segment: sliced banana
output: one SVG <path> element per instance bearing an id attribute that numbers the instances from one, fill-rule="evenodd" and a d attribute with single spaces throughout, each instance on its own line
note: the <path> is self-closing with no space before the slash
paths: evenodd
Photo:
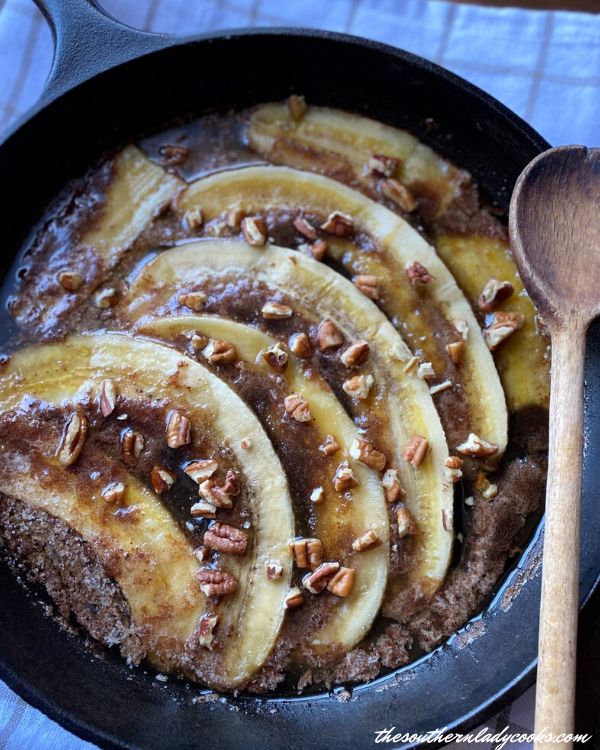
<path id="1" fill-rule="evenodd" d="M 356 570 L 356 579 L 351 595 L 339 602 L 322 628 L 302 646 L 311 648 L 315 653 L 326 654 L 334 647 L 351 648 L 365 636 L 379 611 L 386 585 L 389 565 L 387 507 L 380 479 L 376 472 L 358 463 L 353 468 L 359 484 L 352 492 L 352 500 L 343 499 L 334 491 L 332 483 L 333 473 L 323 488 L 323 497 L 313 511 L 316 516 L 314 534 L 323 544 L 326 559 L 332 559 Z M 152 319 L 140 327 L 141 333 L 168 341 L 183 342 L 186 332 L 197 331 L 209 338 L 225 340 L 233 344 L 240 359 L 266 374 L 271 371 L 262 354 L 277 344 L 277 340 L 255 328 L 223 318 L 211 316 L 183 316 Z M 329 434 L 335 435 L 341 451 L 332 458 L 332 464 L 339 463 L 341 455 L 348 455 L 352 441 L 357 437 L 356 428 L 324 380 L 313 374 L 308 378 L 300 359 L 289 352 L 286 370 L 280 376 L 285 379 L 289 393 L 299 393 L 308 401 L 313 419 L 323 439 Z M 370 527 L 375 528 L 383 544 L 367 554 L 353 554 L 350 542 Z M 277 448 L 277 433 L 286 426 L 276 424 L 271 434 Z M 313 487 L 306 489 L 307 498 Z M 313 447 L 317 452 L 320 443 Z"/>
<path id="2" fill-rule="evenodd" d="M 15 353 L 0 378 L 0 415 L 15 411 L 19 418 L 27 419 L 27 405 L 33 399 L 51 405 L 78 404 L 97 396 L 105 379 L 111 379 L 123 398 L 166 404 L 186 415 L 198 440 L 208 428 L 217 440 L 229 442 L 251 499 L 253 544 L 244 557 L 227 556 L 221 568 L 236 577 L 239 587 L 216 607 L 220 631 L 219 648 L 213 652 L 201 648 L 185 655 L 207 602 L 193 577 L 199 566 L 187 541 L 156 495 L 129 475 L 126 481 L 129 504 L 138 505 L 138 522 L 124 522 L 120 516 L 108 512 L 101 496 L 89 501 L 91 484 L 74 463 L 71 469 L 61 466 L 55 445 L 42 444 L 26 472 L 13 470 L 20 457 L 4 452 L 0 465 L 4 492 L 63 519 L 88 541 L 105 562 L 110 559 L 114 575 L 130 605 L 134 624 L 147 633 L 151 660 L 159 669 L 174 668 L 173 658 L 181 660 L 178 666 L 218 689 L 230 689 L 245 682 L 266 660 L 280 632 L 292 567 L 287 543 L 295 528 L 286 479 L 270 443 L 251 411 L 227 386 L 202 367 L 169 347 L 119 334 L 103 334 L 99 336 L 71 336 L 62 344 L 34 346 Z M 282 576 L 276 581 L 266 580 L 265 564 L 274 558 L 282 565 Z M 251 459 L 239 446 L 240 436 L 251 438 L 256 448 Z M 86 440 L 94 440 L 91 428 Z M 49 475 L 57 480 L 48 486 Z"/>
<path id="3" fill-rule="evenodd" d="M 192 290 L 203 281 L 237 281 L 245 279 L 291 297 L 297 313 L 312 322 L 330 318 L 350 341 L 364 338 L 370 345 L 369 364 L 379 390 L 369 407 L 380 418 L 383 429 L 388 425 L 391 438 L 389 448 L 407 491 L 406 502 L 417 523 L 415 566 L 405 579 L 395 581 L 395 588 L 417 583 L 426 591 L 433 591 L 442 584 L 449 562 L 452 545 L 452 486 L 444 479 L 444 466 L 448 452 L 442 428 L 425 381 L 405 372 L 405 368 L 412 355 L 394 328 L 370 300 L 357 291 L 353 285 L 331 269 L 298 253 L 271 246 L 256 250 L 241 241 L 196 241 L 164 252 L 146 264 L 132 283 L 125 313 L 130 321 L 143 321 L 158 314 L 179 309 L 177 300 L 183 290 Z M 415 468 L 401 457 L 403 449 L 413 436 L 423 436 L 428 442 L 432 452 L 419 467 Z"/>
<path id="4" fill-rule="evenodd" d="M 375 250 L 363 250 L 360 243 L 328 237 L 329 254 L 350 274 L 374 276 L 379 286 L 380 305 L 399 330 L 413 351 L 421 354 L 424 362 L 430 362 L 440 383 L 450 380 L 451 386 L 442 398 L 451 402 L 451 409 L 440 412 L 450 447 L 458 446 L 471 431 L 499 447 L 494 460 L 499 460 L 507 444 L 507 414 L 504 394 L 491 353 L 485 343 L 478 323 L 468 303 L 451 274 L 432 248 L 407 222 L 362 194 L 326 177 L 285 167 L 257 166 L 222 172 L 194 182 L 180 197 L 178 209 L 184 212 L 200 206 L 207 222 L 224 214 L 233 206 L 248 214 L 272 212 L 295 216 L 301 213 L 325 217 L 337 210 L 352 217 L 357 232 L 365 232 L 375 244 Z M 425 286 L 415 290 L 409 283 L 406 269 L 415 262 L 422 264 L 434 278 Z M 455 365 L 445 346 L 449 343 L 465 344 L 460 366 Z M 466 413 L 457 420 L 456 411 L 462 404 Z"/>

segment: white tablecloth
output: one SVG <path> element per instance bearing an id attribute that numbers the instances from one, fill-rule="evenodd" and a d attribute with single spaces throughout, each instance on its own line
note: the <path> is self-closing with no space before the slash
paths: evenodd
<path id="1" fill-rule="evenodd" d="M 531 123 L 553 145 L 576 143 L 600 145 L 600 15 L 487 8 L 427 0 L 101 0 L 102 5 L 115 17 L 137 28 L 183 34 L 246 26 L 298 25 L 342 31 L 376 39 L 422 55 L 448 68 L 485 89 Z M 31 0 L 0 0 L 0 132 L 38 98 L 51 62 L 52 46 L 50 31 Z M 94 746 L 79 740 L 29 706 L 0 681 L 0 750 L 83 750 Z M 534 689 L 487 723 L 492 733 L 509 725 L 514 732 L 529 732 L 533 724 Z M 453 745 L 454 750 L 472 748 L 491 750 L 490 744 Z M 531 745 L 513 743 L 510 750 L 523 750 Z"/>

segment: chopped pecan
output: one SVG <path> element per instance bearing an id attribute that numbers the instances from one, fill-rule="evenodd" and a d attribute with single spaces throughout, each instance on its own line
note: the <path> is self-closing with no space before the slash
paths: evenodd
<path id="1" fill-rule="evenodd" d="M 402 457 L 416 468 L 425 460 L 430 450 L 429 441 L 421 435 L 414 435 L 409 441 L 402 453 Z"/>
<path id="2" fill-rule="evenodd" d="M 325 562 L 320 565 L 312 572 L 305 575 L 302 580 L 303 586 L 309 591 L 314 594 L 320 593 L 327 586 L 328 580 L 340 569 L 340 563 L 331 561 L 332 562 Z"/>
<path id="3" fill-rule="evenodd" d="M 303 397 L 296 393 L 293 393 L 284 398 L 284 406 L 286 413 L 290 415 L 295 420 L 299 422 L 307 422 L 311 420 L 312 416 L 308 402 Z"/>
<path id="4" fill-rule="evenodd" d="M 216 514 L 217 510 L 215 505 L 203 499 L 202 499 L 192 505 L 190 509 L 190 512 L 193 517 L 202 517 L 212 519 L 216 518 Z"/>
<path id="5" fill-rule="evenodd" d="M 174 410 L 169 413 L 167 421 L 166 434 L 167 445 L 171 448 L 175 449 L 186 445 L 191 442 L 191 426 L 189 420 L 180 411 Z"/>
<path id="6" fill-rule="evenodd" d="M 235 592 L 238 587 L 236 579 L 229 574 L 223 571 L 207 568 L 203 568 L 194 575 L 200 585 L 200 589 L 205 596 L 223 596 Z"/>
<path id="7" fill-rule="evenodd" d="M 244 212 L 242 208 L 238 206 L 229 209 L 226 214 L 225 221 L 226 226 L 231 229 L 237 230 L 240 228 L 241 222 L 244 217 Z"/>
<path id="8" fill-rule="evenodd" d="M 199 291 L 182 294 L 178 296 L 178 300 L 179 304 L 195 312 L 199 312 L 203 309 L 206 302 L 207 296 L 205 293 Z"/>
<path id="9" fill-rule="evenodd" d="M 330 578 L 327 584 L 327 587 L 330 592 L 337 596 L 345 598 L 350 594 L 354 585 L 356 574 L 355 568 L 340 567 L 338 571 Z"/>
<path id="10" fill-rule="evenodd" d="M 359 340 L 348 347 L 340 356 L 341 360 L 346 367 L 351 368 L 357 367 L 366 361 L 369 353 L 369 346 L 367 342 L 363 340 Z"/>
<path id="11" fill-rule="evenodd" d="M 476 479 L 475 485 L 475 489 L 479 491 L 487 499 L 491 499 L 495 497 L 498 492 L 498 488 L 496 484 L 490 483 L 487 477 L 484 472 L 479 472 Z"/>
<path id="12" fill-rule="evenodd" d="M 88 434 L 88 421 L 86 416 L 75 412 L 71 416 L 67 425 L 64 436 L 59 451 L 59 461 L 64 466 L 70 466 L 74 464 L 81 454 Z"/>
<path id="13" fill-rule="evenodd" d="M 200 645 L 211 650 L 213 649 L 213 645 L 214 637 L 213 632 L 218 622 L 218 615 L 213 615 L 203 614 L 200 618 L 198 628 L 198 641 Z"/>
<path id="14" fill-rule="evenodd" d="M 287 595 L 285 601 L 285 608 L 288 609 L 294 608 L 300 606 L 304 603 L 304 597 L 300 589 L 296 585 L 290 589 Z"/>
<path id="15" fill-rule="evenodd" d="M 456 450 L 465 455 L 482 457 L 494 455 L 498 450 L 498 446 L 485 440 L 474 433 L 470 433 L 465 442 L 457 446 Z"/>
<path id="16" fill-rule="evenodd" d="M 290 306 L 282 304 L 276 301 L 267 301 L 263 306 L 261 310 L 262 316 L 265 319 L 286 319 L 291 318 L 293 314 L 293 310 Z"/>
<path id="17" fill-rule="evenodd" d="M 342 334 L 334 323 L 329 318 L 321 322 L 318 328 L 318 333 L 317 335 L 319 347 L 321 351 L 341 346 L 344 340 Z"/>
<path id="18" fill-rule="evenodd" d="M 391 201 L 395 204 L 402 210 L 408 213 L 413 212 L 417 207 L 417 203 L 413 195 L 409 189 L 397 180 L 392 178 L 388 178 L 381 181 L 380 185 L 380 189 L 383 196 Z"/>
<path id="19" fill-rule="evenodd" d="M 359 438 L 355 438 L 350 447 L 349 453 L 352 458 L 360 462 L 377 471 L 383 471 L 387 460 L 386 455 L 382 452 L 376 450 L 374 446 L 369 441 Z"/>
<path id="20" fill-rule="evenodd" d="M 326 254 L 328 249 L 328 245 L 326 241 L 322 239 L 318 239 L 309 246 L 310 251 L 314 259 L 318 261 L 322 261 Z"/>
<path id="21" fill-rule="evenodd" d="M 185 212 L 184 219 L 189 229 L 193 231 L 199 229 L 203 226 L 204 221 L 203 210 L 199 207 L 195 207 L 190 209 Z"/>
<path id="22" fill-rule="evenodd" d="M 213 479 L 206 479 L 199 484 L 199 494 L 205 501 L 219 508 L 226 508 L 228 509 L 233 507 L 233 502 L 231 496 L 223 491 L 223 488 L 218 485 Z"/>
<path id="23" fill-rule="evenodd" d="M 452 387 L 452 381 L 448 380 L 444 381 L 434 385 L 429 388 L 429 392 L 431 395 L 435 395 L 439 393 Z"/>
<path id="24" fill-rule="evenodd" d="M 287 106 L 289 114 L 293 121 L 298 122 L 302 120 L 308 109 L 308 106 L 305 100 L 305 97 L 300 95 L 292 94 L 287 98 Z"/>
<path id="25" fill-rule="evenodd" d="M 420 363 L 417 369 L 417 377 L 424 379 L 429 379 L 437 377 L 435 371 L 431 362 L 424 362 Z"/>
<path id="26" fill-rule="evenodd" d="M 340 448 L 340 446 L 336 439 L 333 435 L 327 435 L 322 443 L 318 449 L 326 455 L 332 455 L 336 453 Z"/>
<path id="27" fill-rule="evenodd" d="M 205 546 L 216 551 L 229 554 L 240 555 L 245 554 L 248 544 L 248 540 L 246 532 L 224 523 L 216 522 L 205 532 L 203 541 Z"/>
<path id="28" fill-rule="evenodd" d="M 134 465 L 137 461 L 144 448 L 145 442 L 144 438 L 141 433 L 130 428 L 124 430 L 121 436 L 121 442 L 122 458 L 125 463 L 129 465 Z"/>
<path id="29" fill-rule="evenodd" d="M 151 470 L 150 475 L 151 483 L 154 490 L 157 494 L 162 494 L 170 489 L 173 485 L 175 481 L 175 474 L 167 468 L 163 466 L 155 465 Z"/>
<path id="30" fill-rule="evenodd" d="M 340 237 L 346 237 L 350 235 L 354 232 L 354 221 L 352 217 L 340 211 L 335 211 L 330 213 L 327 219 L 321 227 L 322 230 L 330 234 Z"/>
<path id="31" fill-rule="evenodd" d="M 324 489 L 321 485 L 312 490 L 310 497 L 310 501 L 315 504 L 321 504 L 324 500 Z"/>
<path id="32" fill-rule="evenodd" d="M 306 568 L 315 569 L 322 563 L 322 544 L 320 540 L 316 538 L 296 538 L 289 543 L 289 547 L 293 557 L 294 561 L 299 568 Z"/>
<path id="33" fill-rule="evenodd" d="M 356 552 L 363 552 L 377 547 L 381 545 L 382 541 L 379 534 L 376 529 L 372 526 L 360 536 L 355 539 L 352 543 L 352 549 Z"/>
<path id="34" fill-rule="evenodd" d="M 268 580 L 275 580 L 282 577 L 283 570 L 283 566 L 277 561 L 269 560 L 266 564 L 266 574 Z"/>
<path id="35" fill-rule="evenodd" d="M 379 300 L 380 296 L 379 280 L 377 276 L 371 275 L 359 275 L 353 278 L 353 282 L 356 288 L 366 296 L 373 300 Z"/>
<path id="36" fill-rule="evenodd" d="M 434 277 L 429 272 L 426 267 L 416 260 L 406 266 L 406 271 L 409 282 L 412 287 L 416 287 L 418 285 L 425 285 L 430 283 Z"/>
<path id="37" fill-rule="evenodd" d="M 493 314 L 491 321 L 483 332 L 484 339 L 490 350 L 494 352 L 499 345 L 516 331 L 520 329 L 524 323 L 524 316 L 519 313 L 499 311 Z"/>
<path id="38" fill-rule="evenodd" d="M 400 166 L 400 159 L 390 156 L 378 154 L 374 154 L 369 159 L 367 165 L 367 169 L 370 174 L 382 177 L 392 177 Z"/>
<path id="39" fill-rule="evenodd" d="M 287 369 L 288 363 L 288 354 L 284 347 L 278 342 L 263 352 L 262 355 L 265 361 L 275 372 L 282 373 Z"/>
<path id="40" fill-rule="evenodd" d="M 93 299 L 95 306 L 101 309 L 107 309 L 115 306 L 118 300 L 117 295 L 117 291 L 113 287 L 109 287 L 98 290 L 94 295 Z"/>
<path id="41" fill-rule="evenodd" d="M 458 482 L 462 476 L 462 472 L 461 468 L 464 461 L 457 456 L 450 456 L 445 460 L 444 467 L 444 473 L 447 480 L 453 483 Z"/>
<path id="42" fill-rule="evenodd" d="M 491 277 L 486 283 L 478 299 L 478 305 L 481 310 L 485 312 L 491 312 L 501 303 L 511 297 L 514 291 L 513 285 L 508 281 L 500 281 Z"/>
<path id="43" fill-rule="evenodd" d="M 343 493 L 355 487 L 359 484 L 347 460 L 343 460 L 339 465 L 335 473 L 333 482 L 335 490 L 340 493 Z"/>
<path id="44" fill-rule="evenodd" d="M 374 382 L 373 376 L 370 374 L 365 375 L 357 375 L 345 381 L 342 386 L 345 393 L 357 400 L 366 400 L 368 397 Z"/>
<path id="45" fill-rule="evenodd" d="M 382 480 L 382 486 L 384 487 L 386 498 L 389 503 L 393 503 L 406 493 L 398 477 L 398 471 L 395 469 L 388 469 L 384 474 Z"/>
<path id="46" fill-rule="evenodd" d="M 190 343 L 190 347 L 193 353 L 193 354 L 197 354 L 205 348 L 208 343 L 209 339 L 203 334 L 197 331 L 193 331 L 189 337 Z"/>
<path id="47" fill-rule="evenodd" d="M 414 535 L 417 530 L 416 524 L 409 510 L 405 507 L 401 507 L 396 511 L 397 533 L 398 538 L 403 538 L 408 535 Z"/>
<path id="48" fill-rule="evenodd" d="M 110 379 L 106 379 L 101 382 L 99 401 L 99 405 L 100 411 L 103 417 L 109 416 L 115 410 L 117 395 L 117 390 L 114 381 Z"/>
<path id="49" fill-rule="evenodd" d="M 194 550 L 194 555 L 200 563 L 206 562 L 211 558 L 211 553 L 209 549 L 202 545 Z"/>
<path id="50" fill-rule="evenodd" d="M 302 332 L 298 332 L 291 335 L 288 340 L 288 344 L 292 352 L 298 356 L 305 358 L 310 357 L 312 351 L 309 339 L 306 333 Z"/>
<path id="51" fill-rule="evenodd" d="M 118 508 L 113 514 L 116 518 L 124 522 L 136 524 L 140 520 L 141 514 L 141 508 L 137 505 L 130 505 L 130 506 Z"/>
<path id="52" fill-rule="evenodd" d="M 297 231 L 305 237 L 310 240 L 316 240 L 317 236 L 317 232 L 315 227 L 305 218 L 301 215 L 298 215 L 294 221 L 293 224 Z"/>
<path id="53" fill-rule="evenodd" d="M 112 482 L 105 487 L 102 491 L 102 496 L 107 503 L 112 504 L 120 503 L 123 500 L 125 492 L 125 485 L 121 482 Z"/>
<path id="54" fill-rule="evenodd" d="M 265 221 L 258 217 L 245 217 L 241 222 L 241 229 L 245 240 L 250 246 L 257 247 L 261 247 L 265 245 L 267 240 L 267 229 Z"/>
<path id="55" fill-rule="evenodd" d="M 82 277 L 76 272 L 69 270 L 65 270 L 58 273 L 58 280 L 61 285 L 66 291 L 73 292 L 77 291 L 81 286 L 83 282 Z"/>
<path id="56" fill-rule="evenodd" d="M 209 339 L 208 343 L 202 351 L 202 356 L 208 360 L 212 364 L 232 364 L 236 362 L 238 358 L 235 348 L 230 342 L 222 339 Z"/>
<path id="57" fill-rule="evenodd" d="M 213 458 L 209 459 L 195 459 L 185 466 L 184 471 L 192 480 L 198 484 L 211 477 L 218 470 L 218 461 Z"/>
<path id="58" fill-rule="evenodd" d="M 452 361 L 456 365 L 460 364 L 463 358 L 465 349 L 465 345 L 464 341 L 460 341 L 456 342 L 453 342 L 447 345 L 446 346 L 446 350 Z"/>

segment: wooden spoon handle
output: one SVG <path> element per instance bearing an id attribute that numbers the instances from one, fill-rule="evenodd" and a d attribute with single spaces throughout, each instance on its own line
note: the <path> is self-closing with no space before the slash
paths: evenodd
<path id="1" fill-rule="evenodd" d="M 543 561 L 535 724 L 535 733 L 572 733 L 574 724 L 575 674 L 579 587 L 579 535 L 583 434 L 583 373 L 586 325 L 576 320 L 553 330 L 552 345 L 549 463 L 547 485 Z M 573 743 L 540 741 L 535 742 L 535 750 L 568 749 Z"/>

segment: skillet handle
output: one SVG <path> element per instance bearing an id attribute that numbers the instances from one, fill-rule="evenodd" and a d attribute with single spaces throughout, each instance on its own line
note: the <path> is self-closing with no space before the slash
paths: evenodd
<path id="1" fill-rule="evenodd" d="M 52 66 L 41 97 L 45 102 L 53 99 L 82 82 L 110 68 L 150 52 L 170 46 L 177 38 L 171 35 L 143 32 L 122 24 L 103 10 L 95 0 L 34 0 L 50 26 L 54 40 L 54 56 Z"/>

